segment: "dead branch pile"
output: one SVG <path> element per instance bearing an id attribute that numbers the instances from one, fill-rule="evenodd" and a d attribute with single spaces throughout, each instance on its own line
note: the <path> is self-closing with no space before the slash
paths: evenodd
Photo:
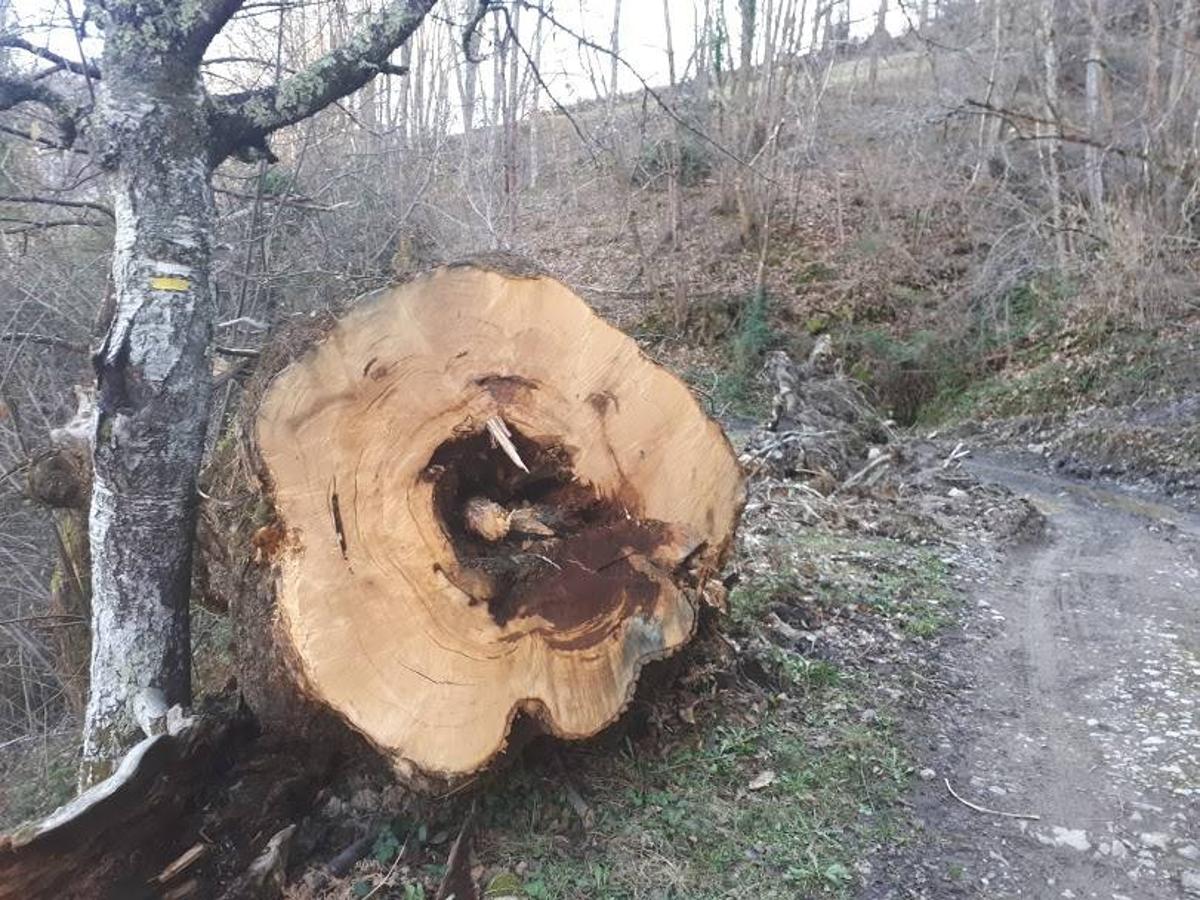
<path id="1" fill-rule="evenodd" d="M 893 437 L 887 424 L 869 402 L 861 384 L 842 373 L 827 336 L 820 339 L 806 362 L 797 366 L 785 351 L 774 351 L 768 355 L 763 373 L 775 389 L 771 420 L 751 437 L 740 461 L 752 474 L 808 481 L 820 494 L 828 494 L 844 483 L 860 483 L 877 478 L 890 455 L 880 446 L 891 443 Z"/>

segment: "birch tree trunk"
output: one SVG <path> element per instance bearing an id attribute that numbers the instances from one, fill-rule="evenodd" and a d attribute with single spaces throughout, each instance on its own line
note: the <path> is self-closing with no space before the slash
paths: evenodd
<path id="1" fill-rule="evenodd" d="M 113 761 L 140 734 L 161 731 L 168 706 L 190 703 L 190 651 L 188 606 L 192 538 L 196 513 L 195 485 L 208 417 L 211 378 L 208 351 L 213 299 L 210 269 L 213 204 L 205 96 L 197 66 L 163 60 L 149 66 L 127 47 L 138 36 L 114 27 L 107 34 L 100 108 L 107 162 L 112 168 L 116 234 L 113 266 L 116 302 L 108 332 L 96 356 L 98 391 L 94 457 L 95 477 L 89 527 L 93 561 L 91 692 L 86 712 L 81 783 L 87 785 L 109 775 Z"/>

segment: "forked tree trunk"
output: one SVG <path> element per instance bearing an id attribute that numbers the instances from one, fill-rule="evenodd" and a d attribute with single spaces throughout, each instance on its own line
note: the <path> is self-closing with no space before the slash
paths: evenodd
<path id="1" fill-rule="evenodd" d="M 93 495 L 89 527 L 93 566 L 93 638 L 89 700 L 86 715 L 81 783 L 85 786 L 107 775 L 113 763 L 141 733 L 158 730 L 167 707 L 190 702 L 188 600 L 191 549 L 196 510 L 195 486 L 208 414 L 210 373 L 207 351 L 213 302 L 209 268 L 213 212 L 204 96 L 197 68 L 192 65 L 143 67 L 139 62 L 120 59 L 118 40 L 106 54 L 101 113 L 113 165 L 116 226 L 114 273 L 116 303 L 108 333 L 96 356 L 98 382 Z"/>
<path id="2" fill-rule="evenodd" d="M 400 775 L 454 778 L 479 770 L 503 748 L 515 717 L 523 713 L 551 734 L 569 739 L 591 736 L 616 719 L 629 701 L 643 665 L 676 652 L 694 634 L 701 595 L 722 590 L 716 576 L 729 550 L 743 500 L 742 472 L 720 428 L 703 413 L 684 384 L 642 355 L 633 341 L 603 322 L 573 293 L 553 279 L 458 265 L 370 297 L 270 382 L 253 419 L 254 448 L 276 517 L 253 541 L 273 566 L 275 608 L 260 646 L 284 655 L 291 689 L 332 709 L 394 763 Z M 251 691 L 268 688 L 252 678 Z"/>

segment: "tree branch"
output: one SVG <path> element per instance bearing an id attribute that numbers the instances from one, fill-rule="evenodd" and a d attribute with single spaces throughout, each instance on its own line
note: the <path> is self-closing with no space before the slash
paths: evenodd
<path id="1" fill-rule="evenodd" d="M 0 234 L 12 235 L 27 234 L 46 230 L 57 227 L 72 226 L 98 227 L 99 223 L 94 220 L 86 219 L 61 219 L 45 221 L 35 221 L 17 218 L 0 216 L 0 222 L 19 223 L 13 227 L 0 228 Z"/>
<path id="2" fill-rule="evenodd" d="M 183 52 L 188 60 L 198 63 L 213 40 L 236 13 L 243 7 L 245 0 L 204 0 L 199 17 L 185 38 Z"/>
<path id="3" fill-rule="evenodd" d="M 28 79 L 4 75 L 0 75 L 0 111 L 11 109 L 26 102 L 38 103 L 47 107 L 56 114 L 59 128 L 62 132 L 62 144 L 68 148 L 73 144 L 76 134 L 76 124 L 75 119 L 77 111 L 64 97 L 42 82 L 36 82 Z"/>
<path id="4" fill-rule="evenodd" d="M 0 40 L 0 47 L 9 47 L 23 50 L 31 54 L 55 64 L 61 69 L 82 76 L 98 80 L 102 77 L 100 68 L 91 63 L 75 61 L 54 52 L 47 48 L 37 46 L 16 35 L 1 35 Z"/>
<path id="5" fill-rule="evenodd" d="M 53 141 L 43 136 L 8 126 L 0 124 L 0 133 L 6 133 L 40 145 L 50 149 L 73 152 L 87 155 L 87 151 L 82 149 Z"/>
<path id="6" fill-rule="evenodd" d="M 966 98 L 963 103 L 967 110 L 956 110 L 997 117 L 1010 126 L 1019 140 L 1041 140 L 1058 141 L 1092 147 L 1125 158 L 1135 159 L 1156 166 L 1167 171 L 1176 172 L 1178 167 L 1165 160 L 1155 158 L 1143 151 L 1097 140 L 1089 135 L 1076 132 L 1064 127 L 1060 122 L 1017 110 L 999 107 L 987 102 Z M 1031 134 L 1020 127 L 1021 122 L 1053 128 L 1053 132 L 1045 134 Z"/>
<path id="7" fill-rule="evenodd" d="M 407 40 L 435 4 L 437 0 L 392 0 L 345 43 L 273 88 L 262 89 L 214 98 L 212 116 L 214 145 L 211 149 L 211 160 L 214 166 L 229 156 L 256 150 L 261 154 L 266 152 L 266 137 L 276 130 L 303 120 L 362 87 L 381 72 L 393 73 L 397 70 L 387 61 L 390 54 Z"/>
<path id="8" fill-rule="evenodd" d="M 31 344 L 47 346 L 70 351 L 76 353 L 86 353 L 90 351 L 86 344 L 54 336 L 30 332 L 13 331 L 11 332 L 0 333 L 0 342 L 23 344 Z"/>
<path id="9" fill-rule="evenodd" d="M 578 44 L 614 59 L 634 76 L 644 91 L 668 117 L 681 127 L 741 167 L 769 183 L 775 183 L 775 179 L 760 170 L 753 164 L 753 160 L 748 161 L 720 142 L 682 117 L 645 79 L 636 68 L 621 55 L 610 48 L 597 44 L 563 23 L 542 5 L 535 5 L 527 0 L 512 0 L 526 9 L 540 16 L 558 30 L 575 40 Z"/>
<path id="10" fill-rule="evenodd" d="M 101 203 L 93 201 L 71 200 L 34 196 L 0 195 L 0 203 L 33 204 L 50 205 L 73 208 L 82 208 L 91 209 L 99 212 L 111 219 L 115 218 L 112 210 L 107 206 Z"/>

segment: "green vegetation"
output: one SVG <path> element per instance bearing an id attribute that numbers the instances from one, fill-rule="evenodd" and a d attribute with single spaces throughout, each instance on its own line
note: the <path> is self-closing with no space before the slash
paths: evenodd
<path id="1" fill-rule="evenodd" d="M 779 344 L 781 337 L 770 321 L 770 303 L 765 291 L 759 290 L 752 293 L 741 306 L 728 341 L 729 363 L 715 378 L 713 394 L 718 406 L 733 413 L 759 418 L 765 414 L 769 401 L 763 386 L 757 383 L 757 375 L 761 369 L 766 352 Z"/>
<path id="2" fill-rule="evenodd" d="M 711 176 L 713 169 L 712 151 L 695 139 L 688 137 L 659 139 L 646 145 L 634 163 L 632 174 L 633 183 L 639 186 L 656 184 L 660 187 L 665 187 L 664 178 L 673 172 L 677 175 L 678 183 L 685 187 L 693 187 L 701 184 Z"/>
<path id="3" fill-rule="evenodd" d="M 931 551 L 892 541 L 803 532 L 769 551 L 787 561 L 774 576 L 746 581 L 731 593 L 728 631 L 742 649 L 739 660 L 761 673 L 727 688 L 696 688 L 698 695 L 666 692 L 649 717 L 660 724 L 651 739 L 613 738 L 562 750 L 548 762 L 509 770 L 482 799 L 480 862 L 487 866 L 497 893 L 534 898 L 776 898 L 849 896 L 857 882 L 856 865 L 875 844 L 903 842 L 906 834 L 895 804 L 912 771 L 896 725 L 898 714 L 871 672 L 852 662 L 809 655 L 772 635 L 765 624 L 772 616 L 809 620 L 814 628 L 844 616 L 864 616 L 883 625 L 890 620 L 914 638 L 926 638 L 948 622 L 954 598 L 947 584 L 945 564 Z M 688 669 L 704 668 L 703 660 L 692 659 Z"/>

